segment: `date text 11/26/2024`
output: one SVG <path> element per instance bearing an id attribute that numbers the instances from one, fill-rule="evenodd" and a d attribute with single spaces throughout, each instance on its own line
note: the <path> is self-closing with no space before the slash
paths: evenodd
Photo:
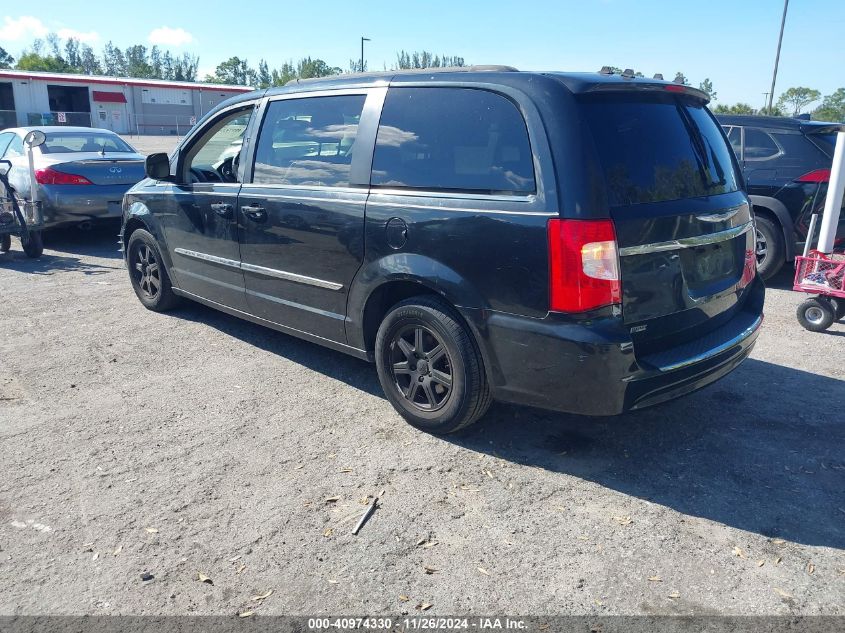
<path id="1" fill-rule="evenodd" d="M 468 630 L 472 629 L 483 630 L 522 630 L 526 628 L 525 622 L 519 619 L 491 617 L 464 618 L 412 617 L 402 618 L 395 621 L 390 618 L 326 618 L 309 618 L 307 625 L 310 630 L 336 629 L 347 630 L 367 629 L 382 630 L 389 630 L 395 627 L 407 630 Z"/>

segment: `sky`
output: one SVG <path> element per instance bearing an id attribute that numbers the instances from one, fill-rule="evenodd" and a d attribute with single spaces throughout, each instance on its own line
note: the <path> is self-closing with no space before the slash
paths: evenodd
<path id="1" fill-rule="evenodd" d="M 661 0 L 531 0 L 351 2 L 347 1 L 197 2 L 191 0 L 89 3 L 48 0 L 26 3 L 9 0 L 0 11 L 0 45 L 16 57 L 33 39 L 52 31 L 63 37 L 76 36 L 100 51 L 109 39 L 122 48 L 136 43 L 157 44 L 176 53 L 187 52 L 200 56 L 200 77 L 231 56 L 245 58 L 255 67 L 261 57 L 272 67 L 309 55 L 345 69 L 360 56 L 360 37 L 368 37 L 364 52 L 370 71 L 394 65 L 398 50 L 427 50 L 437 54 L 456 55 L 473 64 L 507 64 L 523 70 L 595 71 L 604 65 L 632 68 L 649 76 L 659 72 L 669 79 L 681 70 L 694 86 L 710 77 L 720 103 L 746 102 L 760 108 L 770 85 L 783 4 L 782 0 Z M 792 86 L 807 86 L 828 94 L 845 85 L 845 0 L 791 0 L 787 18 L 775 95 Z"/>

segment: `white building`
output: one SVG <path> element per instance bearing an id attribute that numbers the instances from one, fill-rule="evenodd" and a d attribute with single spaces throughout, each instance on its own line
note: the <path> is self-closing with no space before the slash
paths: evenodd
<path id="1" fill-rule="evenodd" d="M 248 87 L 231 85 L 125 78 L 12 70 L 0 70 L 0 128 L 31 125 L 82 125 L 109 129 L 122 134 L 182 135 L 205 113 L 219 103 L 237 94 L 250 91 Z"/>

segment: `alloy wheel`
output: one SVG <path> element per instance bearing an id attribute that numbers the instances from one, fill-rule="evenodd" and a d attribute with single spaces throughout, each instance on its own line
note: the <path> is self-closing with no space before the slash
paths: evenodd
<path id="1" fill-rule="evenodd" d="M 407 402 L 416 408 L 426 412 L 436 411 L 446 404 L 452 392 L 453 378 L 453 364 L 447 349 L 438 335 L 425 326 L 414 324 L 405 327 L 398 331 L 390 345 L 390 366 L 396 389 Z"/>
<path id="2" fill-rule="evenodd" d="M 142 293 L 149 299 L 154 300 L 158 295 L 161 289 L 161 283 L 160 266 L 155 253 L 151 247 L 146 243 L 140 242 L 135 249 L 134 258 L 135 279 Z"/>
<path id="3" fill-rule="evenodd" d="M 768 251 L 768 243 L 766 238 L 764 234 L 760 231 L 756 229 L 756 242 L 755 247 L 756 257 L 758 265 L 766 258 Z"/>
<path id="4" fill-rule="evenodd" d="M 825 316 L 824 312 L 820 307 L 812 306 L 807 308 L 805 312 L 805 317 L 808 322 L 814 325 L 820 325 L 824 320 Z"/>

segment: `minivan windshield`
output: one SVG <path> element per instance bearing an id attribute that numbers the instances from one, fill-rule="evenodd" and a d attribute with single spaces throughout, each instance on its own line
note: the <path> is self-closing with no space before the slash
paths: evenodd
<path id="1" fill-rule="evenodd" d="M 739 186 L 730 150 L 717 123 L 704 105 L 695 100 L 672 94 L 583 95 L 579 100 L 580 109 L 591 133 L 605 181 L 610 206 L 614 207 L 706 196 L 736 191 Z"/>

